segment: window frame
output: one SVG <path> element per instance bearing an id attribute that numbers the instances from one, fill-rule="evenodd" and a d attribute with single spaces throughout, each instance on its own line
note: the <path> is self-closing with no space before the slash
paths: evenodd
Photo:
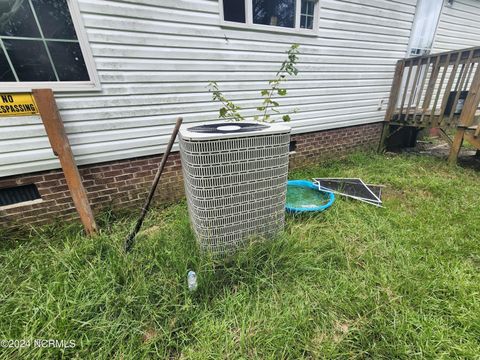
<path id="1" fill-rule="evenodd" d="M 313 29 L 300 28 L 301 14 L 301 4 L 302 0 L 295 0 L 295 28 L 291 28 L 271 25 L 257 24 L 253 22 L 253 0 L 245 0 L 245 23 L 229 21 L 224 20 L 224 15 L 223 0 L 218 0 L 219 8 L 220 26 L 228 28 L 235 28 L 257 30 L 261 31 L 276 32 L 310 36 L 318 36 L 319 28 L 319 9 L 320 7 L 319 0 L 313 0 L 314 4 L 314 10 Z"/>
<path id="2" fill-rule="evenodd" d="M 70 13 L 79 44 L 90 80 L 88 81 L 57 81 L 31 82 L 27 81 L 5 82 L 1 82 L 0 91 L 5 92 L 29 92 L 33 89 L 49 88 L 55 91 L 61 92 L 84 91 L 97 91 L 101 90 L 101 86 L 99 77 L 96 68 L 93 55 L 91 51 L 90 46 L 82 19 L 77 0 L 66 0 Z M 8 54 L 6 54 L 8 60 Z"/>

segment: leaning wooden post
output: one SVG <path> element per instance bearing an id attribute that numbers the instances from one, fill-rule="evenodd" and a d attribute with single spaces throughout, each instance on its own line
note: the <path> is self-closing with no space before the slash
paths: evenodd
<path id="1" fill-rule="evenodd" d="M 465 132 L 467 127 L 471 126 L 474 120 L 475 113 L 480 103 L 480 63 L 477 68 L 473 79 L 466 99 L 464 105 L 462 112 L 461 112 L 457 129 L 450 151 L 449 157 L 448 159 L 449 163 L 453 165 L 456 164 L 459 152 L 463 143 Z"/>
<path id="2" fill-rule="evenodd" d="M 53 93 L 51 89 L 34 89 L 33 95 L 52 148 L 55 155 L 59 158 L 73 201 L 87 234 L 91 235 L 95 233 L 97 229 L 93 214 L 87 196 L 86 192 L 83 186 L 79 172 L 58 110 Z"/>
<path id="3" fill-rule="evenodd" d="M 396 65 L 388 102 L 388 106 L 385 115 L 381 138 L 379 143 L 378 152 L 382 152 L 385 147 L 385 142 L 388 136 L 390 123 L 392 117 L 395 111 L 398 97 L 399 96 L 402 79 L 405 66 L 405 60 L 399 60 Z"/>

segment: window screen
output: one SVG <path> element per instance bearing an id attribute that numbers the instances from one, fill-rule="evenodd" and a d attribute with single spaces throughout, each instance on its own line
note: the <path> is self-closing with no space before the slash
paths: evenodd
<path id="1" fill-rule="evenodd" d="M 0 81 L 13 82 L 77 81 L 90 81 L 89 76 L 66 0 L 0 0 Z"/>

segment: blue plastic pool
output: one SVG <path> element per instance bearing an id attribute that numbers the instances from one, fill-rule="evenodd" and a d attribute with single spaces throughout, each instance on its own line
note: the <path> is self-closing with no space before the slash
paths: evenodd
<path id="1" fill-rule="evenodd" d="M 312 212 L 320 212 L 329 208 L 335 202 L 335 197 L 333 193 L 319 190 L 317 185 L 312 182 L 304 180 L 289 180 L 287 184 L 287 192 L 286 211 L 293 213 Z"/>

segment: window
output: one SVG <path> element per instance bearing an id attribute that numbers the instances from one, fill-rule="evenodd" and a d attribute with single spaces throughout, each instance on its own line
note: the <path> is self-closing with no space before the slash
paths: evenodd
<path id="1" fill-rule="evenodd" d="M 291 28 L 295 28 L 295 0 L 253 0 L 253 23 L 267 25 Z"/>
<path id="2" fill-rule="evenodd" d="M 247 25 L 250 28 L 256 28 L 271 29 L 275 26 L 275 30 L 293 32 L 302 32 L 311 33 L 316 32 L 318 26 L 317 22 L 318 14 L 318 0 L 220 0 L 220 12 L 223 17 L 220 22 L 224 25 L 237 26 Z"/>
<path id="3" fill-rule="evenodd" d="M 97 87 L 98 81 L 93 66 L 93 59 L 88 49 L 83 33 L 79 31 L 80 23 L 78 10 L 72 0 L 1 0 L 0 5 L 0 80 L 2 88 L 27 90 L 37 87 L 50 87 L 56 90 L 83 90 Z"/>
<path id="4" fill-rule="evenodd" d="M 311 0 L 302 0 L 301 3 L 300 23 L 300 27 L 304 29 L 313 29 L 314 19 L 314 17 L 315 1 Z"/>

